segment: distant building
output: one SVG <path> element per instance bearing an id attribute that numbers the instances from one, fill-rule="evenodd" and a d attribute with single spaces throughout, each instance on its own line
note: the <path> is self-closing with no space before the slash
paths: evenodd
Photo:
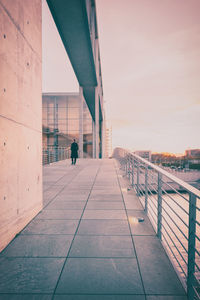
<path id="1" fill-rule="evenodd" d="M 113 150 L 112 157 L 113 157 L 117 159 L 118 159 L 122 158 L 126 156 L 126 153 L 128 150 L 118 147 L 117 147 Z"/>
<path id="2" fill-rule="evenodd" d="M 105 157 L 111 157 L 112 153 L 112 127 L 110 126 L 111 127 L 106 127 L 105 132 Z"/>
<path id="3" fill-rule="evenodd" d="M 190 169 L 196 169 L 200 170 L 200 149 L 190 149 L 185 151 L 185 166 Z"/>
<path id="4" fill-rule="evenodd" d="M 151 161 L 151 151 L 147 150 L 143 151 L 145 150 L 137 150 L 139 151 L 134 151 L 134 155 L 135 154 L 149 161 Z"/>
<path id="5" fill-rule="evenodd" d="M 185 156 L 188 157 L 196 158 L 200 158 L 200 149 L 190 149 L 185 151 Z"/>

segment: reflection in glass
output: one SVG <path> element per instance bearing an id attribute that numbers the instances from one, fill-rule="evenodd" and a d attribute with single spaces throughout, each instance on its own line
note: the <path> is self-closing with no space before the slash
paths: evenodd
<path id="1" fill-rule="evenodd" d="M 80 115 L 80 99 L 79 95 L 64 95 L 54 94 L 50 95 L 43 95 L 43 109 L 42 113 L 43 117 L 43 147 L 53 146 L 54 147 L 69 147 L 75 138 L 79 144 L 80 124 L 80 118 L 83 118 L 83 127 L 81 131 L 83 131 L 83 147 L 84 157 L 92 157 L 92 119 L 86 103 L 83 101 L 83 116 Z"/>
<path id="2" fill-rule="evenodd" d="M 74 131 L 74 130 L 79 131 L 79 119 L 68 119 L 68 130 L 69 132 Z"/>
<path id="3" fill-rule="evenodd" d="M 76 108 L 72 107 L 74 108 L 68 107 L 68 119 L 79 119 L 79 108 Z"/>

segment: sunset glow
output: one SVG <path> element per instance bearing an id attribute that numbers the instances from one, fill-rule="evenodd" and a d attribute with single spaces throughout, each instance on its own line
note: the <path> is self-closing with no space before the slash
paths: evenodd
<path id="1" fill-rule="evenodd" d="M 199 58 L 200 48 L 200 20 L 199 16 L 200 6 L 200 0 L 123 0 L 97 0 L 97 10 L 102 68 L 105 105 L 107 118 L 112 122 L 113 142 L 113 147 L 122 146 L 131 149 L 183 153 L 186 148 L 200 148 L 199 130 L 200 126 L 200 62 Z M 72 69 L 55 29 L 50 31 L 54 27 L 50 22 L 46 5 L 44 3 L 43 42 L 43 70 L 44 78 L 43 91 L 54 91 L 58 89 L 64 91 L 78 91 L 78 85 Z"/>

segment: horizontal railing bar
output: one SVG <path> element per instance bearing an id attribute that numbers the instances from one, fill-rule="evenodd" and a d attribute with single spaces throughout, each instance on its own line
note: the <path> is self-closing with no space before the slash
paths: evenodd
<path id="1" fill-rule="evenodd" d="M 156 217 L 157 219 L 157 209 L 156 207 L 156 211 L 155 213 L 154 209 L 151 204 L 154 203 L 152 201 L 150 202 L 148 202 L 148 206 L 151 208 L 154 213 L 154 214 Z M 155 206 L 154 205 L 154 207 L 155 207 Z"/>
<path id="2" fill-rule="evenodd" d="M 157 219 L 157 213 L 158 212 L 155 212 L 151 204 L 149 202 L 148 205 L 151 209 L 153 212 L 156 218 Z M 157 220 L 156 220 L 155 219 L 156 223 L 157 225 Z"/>
<path id="3" fill-rule="evenodd" d="M 199 223 L 196 219 L 196 223 L 199 227 L 200 225 L 200 221 Z"/>
<path id="4" fill-rule="evenodd" d="M 164 198 L 163 200 L 166 204 L 173 212 L 181 221 L 188 229 L 188 225 L 184 222 L 186 221 L 182 221 L 184 220 L 176 213 L 174 209 L 170 206 L 169 205 L 165 200 Z M 174 222 L 173 218 L 172 221 Z M 177 228 L 179 228 L 178 226 Z M 164 210 L 164 207 L 163 208 Z"/>
<path id="5" fill-rule="evenodd" d="M 156 210 L 157 210 L 158 206 L 157 203 L 157 199 L 154 198 L 153 195 L 151 195 L 147 198 L 150 199 L 148 200 L 152 202 Z"/>
<path id="6" fill-rule="evenodd" d="M 163 218 L 167 224 L 171 231 L 172 231 L 176 238 L 182 246 L 186 253 L 188 253 L 188 251 L 180 240 L 179 238 L 174 231 L 167 221 L 165 217 L 163 215 Z"/>
<path id="7" fill-rule="evenodd" d="M 142 197 L 146 194 L 141 190 L 139 189 L 140 194 L 139 197 Z"/>
<path id="8" fill-rule="evenodd" d="M 183 199 L 188 203 L 189 203 L 189 199 L 186 198 L 182 195 L 184 194 L 182 194 L 176 189 L 168 183 L 164 181 L 162 182 L 167 185 L 171 188 L 173 189 L 171 190 L 174 190 L 176 194 L 180 195 L 182 199 Z"/>
<path id="9" fill-rule="evenodd" d="M 140 185 L 136 187 L 142 192 L 143 195 L 146 193 L 140 188 Z"/>
<path id="10" fill-rule="evenodd" d="M 198 240 L 200 243 L 200 239 L 195 233 L 195 236 Z"/>
<path id="11" fill-rule="evenodd" d="M 187 274 L 186 273 L 182 267 L 180 263 L 176 257 L 176 256 L 173 251 L 166 238 L 163 233 L 163 239 L 164 237 L 166 244 L 167 242 L 168 247 L 170 250 L 173 256 L 173 257 L 177 262 L 182 271 L 185 276 L 185 278 L 187 278 Z"/>
<path id="12" fill-rule="evenodd" d="M 157 212 L 156 214 L 153 208 L 150 204 L 149 202 L 148 206 L 154 214 L 156 217 L 157 219 Z M 157 220 L 155 218 L 154 220 L 157 225 Z"/>
<path id="13" fill-rule="evenodd" d="M 151 199 L 151 203 L 153 204 L 155 209 L 157 210 L 157 207 L 155 203 L 149 196 L 149 199 Z M 154 197 L 152 196 L 151 196 L 152 198 Z M 155 201 L 155 198 L 154 199 Z"/>
<path id="14" fill-rule="evenodd" d="M 164 190 L 165 195 L 169 198 L 181 209 L 183 210 L 181 211 L 183 211 L 188 215 L 190 214 L 178 203 L 166 192 Z M 164 200 L 164 199 L 163 198 L 163 200 Z"/>
<path id="15" fill-rule="evenodd" d="M 194 300 L 200 300 L 200 296 L 198 290 L 197 292 L 196 288 L 194 288 L 195 296 L 196 294 L 196 299 Z"/>
<path id="16" fill-rule="evenodd" d="M 149 209 L 148 213 L 153 220 L 155 224 L 153 225 L 157 226 L 157 223 L 151 212 L 152 211 L 153 212 L 154 212 L 151 207 L 151 211 Z"/>
<path id="17" fill-rule="evenodd" d="M 157 195 L 158 191 L 159 190 L 155 189 L 148 181 L 148 186 L 152 186 L 151 187 L 155 192 Z"/>
<path id="18" fill-rule="evenodd" d="M 200 267 L 198 266 L 196 262 L 195 261 L 195 266 L 198 270 L 199 271 L 200 271 Z"/>
<path id="19" fill-rule="evenodd" d="M 197 206 L 194 207 L 200 212 L 200 208 Z"/>
<path id="20" fill-rule="evenodd" d="M 163 224 L 163 228 L 170 239 L 174 246 L 174 247 L 178 252 L 185 264 L 186 266 L 187 264 L 187 263 L 185 259 L 178 248 L 177 247 L 173 240 L 166 229 L 164 225 Z M 164 237 L 164 232 L 163 235 Z"/>
<path id="21" fill-rule="evenodd" d="M 156 202 L 157 202 L 157 199 L 152 195 L 154 195 L 150 189 L 149 189 L 147 185 L 147 189 L 151 195 L 152 199 L 153 197 Z"/>
<path id="22" fill-rule="evenodd" d="M 140 188 L 141 192 L 142 191 L 141 184 L 138 185 L 136 184 L 137 187 Z"/>
<path id="23" fill-rule="evenodd" d="M 200 253 L 195 247 L 195 251 L 198 255 L 200 258 Z"/>
<path id="24" fill-rule="evenodd" d="M 165 181 L 163 181 L 163 183 L 170 187 L 175 193 L 180 195 L 185 201 L 189 203 L 189 200 L 183 196 L 182 195 L 180 192 L 169 183 Z"/>

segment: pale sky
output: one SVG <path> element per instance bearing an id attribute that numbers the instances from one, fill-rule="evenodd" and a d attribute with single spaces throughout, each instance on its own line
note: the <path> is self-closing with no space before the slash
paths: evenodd
<path id="1" fill-rule="evenodd" d="M 104 95 L 106 114 L 112 125 L 113 139 L 113 147 L 120 146 L 131 149 L 140 150 L 164 151 L 180 153 L 189 148 L 200 148 L 200 43 L 200 0 L 96 0 L 102 69 Z M 78 84 L 65 51 L 49 14 L 46 3 L 44 1 L 43 18 L 43 91 L 78 91 Z"/>

